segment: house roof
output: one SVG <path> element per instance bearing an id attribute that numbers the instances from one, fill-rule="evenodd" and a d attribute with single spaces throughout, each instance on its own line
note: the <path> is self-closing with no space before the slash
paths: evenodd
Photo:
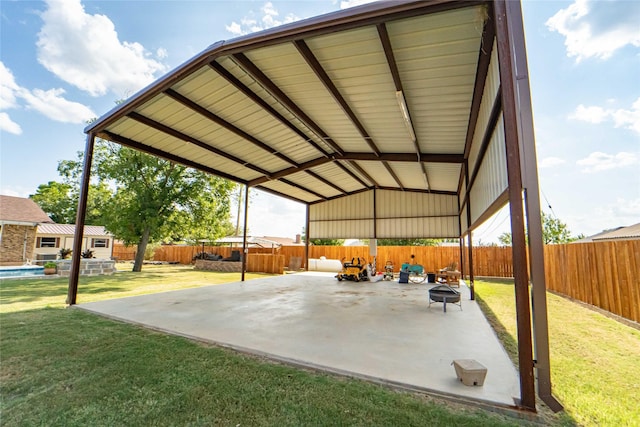
<path id="1" fill-rule="evenodd" d="M 4 222 L 25 223 L 54 223 L 43 210 L 32 200 L 28 198 L 23 198 L 10 196 L 0 195 L 0 221 Z"/>
<path id="2" fill-rule="evenodd" d="M 37 234 L 69 235 L 74 235 L 75 233 L 76 226 L 72 224 L 40 224 L 37 230 Z M 109 237 L 112 235 L 106 231 L 104 226 L 85 225 L 83 235 L 86 236 L 105 236 Z"/>
<path id="3" fill-rule="evenodd" d="M 271 241 L 283 246 L 303 246 L 305 245 L 304 241 L 300 240 L 297 243 L 295 239 L 285 237 L 265 236 L 261 237 L 261 238 L 266 240 Z"/>
<path id="4" fill-rule="evenodd" d="M 247 241 L 248 245 L 253 246 L 269 247 L 276 246 L 280 246 L 280 243 L 264 238 L 256 237 L 252 237 L 248 236 Z M 244 240 L 243 236 L 229 236 L 215 240 L 215 243 L 220 244 L 233 244 L 242 245 Z"/>
<path id="5" fill-rule="evenodd" d="M 479 107 L 478 85 L 484 85 L 488 61 L 479 60 L 492 50 L 493 33 L 485 30 L 490 2 L 441 0 L 437 1 L 383 1 L 348 9 L 214 44 L 87 127 L 87 133 L 300 202 L 313 204 L 374 189 L 457 195 L 470 140 L 470 118 Z"/>
<path id="6" fill-rule="evenodd" d="M 625 227 L 621 227 L 614 230 L 602 233 L 590 237 L 593 241 L 616 240 L 640 239 L 640 223 L 638 223 L 633 225 Z"/>

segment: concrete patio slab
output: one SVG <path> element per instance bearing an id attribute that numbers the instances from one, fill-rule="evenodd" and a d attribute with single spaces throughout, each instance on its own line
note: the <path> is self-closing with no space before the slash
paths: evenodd
<path id="1" fill-rule="evenodd" d="M 338 282 L 333 274 L 308 272 L 282 276 L 83 304 L 79 308 L 113 318 L 188 337 L 214 343 L 300 365 L 312 367 L 402 387 L 501 406 L 513 407 L 515 398 L 519 397 L 519 382 L 516 370 L 475 301 L 470 300 L 467 286 L 461 285 L 462 310 L 457 305 L 447 304 L 446 314 L 441 303 L 428 304 L 428 290 L 432 285 L 391 282 Z M 456 359 L 475 359 L 487 368 L 488 372 L 483 386 L 464 386 L 456 377 L 452 362 Z"/>

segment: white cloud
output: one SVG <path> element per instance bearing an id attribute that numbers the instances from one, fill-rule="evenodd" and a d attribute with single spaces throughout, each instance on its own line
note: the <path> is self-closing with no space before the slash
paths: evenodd
<path id="1" fill-rule="evenodd" d="M 84 123 L 89 119 L 96 117 L 95 113 L 89 108 L 79 103 L 67 100 L 61 96 L 66 92 L 62 89 L 53 89 L 47 90 L 35 89 L 30 92 L 25 90 L 21 95 L 27 103 L 27 108 L 33 109 L 53 120 L 66 123 Z"/>
<path id="2" fill-rule="evenodd" d="M 615 128 L 626 128 L 640 134 L 640 97 L 632 104 L 630 109 L 620 109 L 604 108 L 597 106 L 585 106 L 581 104 L 577 107 L 574 113 L 568 118 L 596 124 L 609 120 L 613 121 Z"/>
<path id="3" fill-rule="evenodd" d="M 353 7 L 358 6 L 363 4 L 372 3 L 376 1 L 377 0 L 344 0 L 340 2 L 340 9 L 344 9 Z"/>
<path id="4" fill-rule="evenodd" d="M 586 107 L 580 103 L 576 109 L 576 111 L 568 118 L 596 124 L 602 123 L 607 117 L 607 112 L 602 107 L 594 106 Z"/>
<path id="5" fill-rule="evenodd" d="M 228 32 L 236 36 L 244 35 L 289 23 L 299 20 L 300 18 L 293 14 L 286 15 L 283 19 L 279 19 L 279 13 L 271 2 L 266 2 L 262 7 L 257 17 L 255 12 L 250 11 L 248 16 L 243 17 L 239 23 L 235 21 L 224 27 Z"/>
<path id="6" fill-rule="evenodd" d="M 11 120 L 8 114 L 4 112 L 0 112 L 0 130 L 17 135 L 23 134 L 20 125 Z"/>
<path id="7" fill-rule="evenodd" d="M 640 163 L 640 159 L 637 153 L 624 152 L 620 152 L 616 154 L 608 154 L 600 152 L 593 152 L 587 157 L 576 162 L 578 165 L 583 166 L 582 172 L 590 173 L 625 167 L 638 164 Z"/>
<path id="8" fill-rule="evenodd" d="M 96 115 L 90 108 L 80 103 L 67 100 L 62 95 L 66 92 L 61 88 L 45 90 L 39 89 L 30 90 L 17 84 L 12 72 L 0 61 L 0 110 L 25 107 L 39 112 L 53 120 L 68 123 L 83 123 Z M 0 113 L 0 129 L 18 135 L 22 133 L 21 126 L 12 120 L 7 113 Z"/>
<path id="9" fill-rule="evenodd" d="M 637 224 L 640 217 L 640 198 L 632 199 L 617 198 L 615 202 L 598 205 L 589 220 L 593 222 L 594 218 L 601 226 L 594 232 L 620 226 L 627 226 Z"/>
<path id="10" fill-rule="evenodd" d="M 44 23 L 38 35 L 38 60 L 48 70 L 66 82 L 95 96 L 103 95 L 110 91 L 118 96 L 138 90 L 155 80 L 155 75 L 166 70 L 165 65 L 151 58 L 151 54 L 138 42 L 120 42 L 113 23 L 107 16 L 87 14 L 79 0 L 47 0 L 48 9 L 41 15 Z"/>
<path id="11" fill-rule="evenodd" d="M 553 16 L 547 20 L 546 24 L 550 31 L 556 31 L 565 37 L 565 44 L 568 57 L 576 57 L 577 62 L 591 57 L 606 59 L 612 56 L 614 52 L 628 45 L 640 47 L 640 1 L 614 1 L 576 0 L 570 6 L 559 11 Z"/>
<path id="12" fill-rule="evenodd" d="M 158 48 L 156 52 L 156 57 L 159 59 L 166 59 L 169 55 L 168 56 L 168 51 L 164 48 Z"/>
<path id="13" fill-rule="evenodd" d="M 16 83 L 12 72 L 6 67 L 2 61 L 0 61 L 0 110 L 3 110 L 16 107 L 16 93 L 20 87 Z"/>
<path id="14" fill-rule="evenodd" d="M 543 168 L 550 168 L 558 166 L 567 162 L 563 159 L 556 157 L 547 157 L 538 162 L 538 167 L 542 169 Z"/>

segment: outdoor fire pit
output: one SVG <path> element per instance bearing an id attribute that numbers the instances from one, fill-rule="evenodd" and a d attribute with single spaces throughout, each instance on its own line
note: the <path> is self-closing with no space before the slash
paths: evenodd
<path id="1" fill-rule="evenodd" d="M 462 311 L 461 302 L 461 296 L 459 292 L 447 285 L 443 284 L 434 287 L 429 290 L 429 306 L 434 302 L 442 302 L 444 312 L 446 312 L 446 307 L 447 303 L 452 303 L 460 306 Z"/>

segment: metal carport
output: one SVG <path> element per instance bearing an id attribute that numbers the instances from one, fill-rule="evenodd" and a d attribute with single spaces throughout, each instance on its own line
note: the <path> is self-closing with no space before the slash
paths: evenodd
<path id="1" fill-rule="evenodd" d="M 469 264 L 466 268 L 473 294 L 472 230 L 509 201 L 510 205 L 518 331 L 521 407 L 535 411 L 535 366 L 540 397 L 554 408 L 558 403 L 551 397 L 542 239 L 533 128 L 520 2 L 435 0 L 380 2 L 333 13 L 227 41 L 219 41 L 86 127 L 87 139 L 76 235 L 83 229 L 93 147 L 96 136 L 241 183 L 248 188 L 257 188 L 307 205 L 307 235 L 312 238 L 460 238 L 462 250 L 466 236 Z M 80 258 L 74 256 L 67 303 L 76 304 Z M 535 357 L 534 361 L 527 261 L 531 263 Z M 529 259 L 525 239 L 525 208 L 529 237 Z"/>

